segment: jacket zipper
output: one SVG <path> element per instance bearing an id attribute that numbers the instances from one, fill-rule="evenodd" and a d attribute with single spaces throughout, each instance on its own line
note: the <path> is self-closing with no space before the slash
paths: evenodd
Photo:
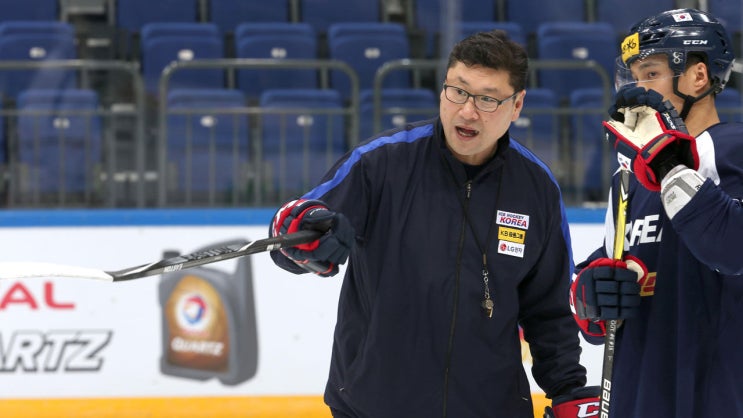
<path id="1" fill-rule="evenodd" d="M 448 392 L 449 374 L 455 330 L 455 326 L 457 317 L 460 281 L 461 275 L 461 268 L 462 258 L 467 221 L 465 214 L 468 210 L 471 194 L 472 183 L 469 179 L 465 184 L 465 198 L 463 208 L 462 230 L 461 230 L 456 264 L 455 281 L 452 314 L 445 366 L 444 376 L 443 405 L 442 417 L 447 418 L 447 404 Z"/>

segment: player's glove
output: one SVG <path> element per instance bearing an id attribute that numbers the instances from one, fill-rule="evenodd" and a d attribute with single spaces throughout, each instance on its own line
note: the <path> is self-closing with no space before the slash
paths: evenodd
<path id="1" fill-rule="evenodd" d="M 641 300 L 639 283 L 647 274 L 647 269 L 639 259 L 629 256 L 624 260 L 618 260 L 607 258 L 600 258 L 593 261 L 580 271 L 572 284 L 570 294 L 570 303 L 576 321 L 586 335 L 598 337 L 604 336 L 606 332 L 605 320 L 621 320 L 637 317 Z"/>
<path id="2" fill-rule="evenodd" d="M 612 120 L 603 122 L 605 136 L 618 152 L 619 165 L 634 172 L 637 179 L 645 188 L 654 191 L 660 191 L 661 181 L 669 171 L 678 165 L 684 165 L 694 170 L 698 170 L 699 162 L 695 138 L 690 136 L 683 121 L 669 101 L 664 101 L 662 95 L 652 90 L 626 85 L 616 93 L 616 102 L 609 110 Z"/>
<path id="3" fill-rule="evenodd" d="M 598 416 L 598 412 L 600 407 L 600 390 L 599 386 L 590 386 L 573 389 L 569 394 L 554 397 L 552 401 L 552 407 L 548 406 L 545 409 L 544 418 L 577 418 Z"/>
<path id="4" fill-rule="evenodd" d="M 315 200 L 306 200 L 301 199 L 288 202 L 277 211 L 273 218 L 270 228 L 269 235 L 274 236 L 296 232 L 300 230 L 317 230 L 325 233 L 321 238 L 309 243 L 281 249 L 281 252 L 304 270 L 323 276 L 332 276 L 338 273 L 340 265 L 346 262 L 354 241 L 354 231 L 348 219 L 342 214 L 330 210 L 323 201 Z"/>

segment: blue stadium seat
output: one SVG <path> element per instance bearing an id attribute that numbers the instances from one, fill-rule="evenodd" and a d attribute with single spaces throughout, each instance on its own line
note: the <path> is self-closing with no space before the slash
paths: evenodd
<path id="1" fill-rule="evenodd" d="M 743 109 L 743 97 L 740 92 L 733 87 L 728 87 L 716 96 L 716 105 L 721 121 L 726 122 L 743 122 L 743 115 L 741 112 Z"/>
<path id="2" fill-rule="evenodd" d="M 6 116 L 2 113 L 3 111 L 3 104 L 0 100 L 0 166 L 4 166 L 8 164 L 8 145 L 6 140 L 5 121 Z"/>
<path id="3" fill-rule="evenodd" d="M 411 89 L 381 89 L 381 100 L 380 129 L 374 129 L 374 90 L 363 90 L 360 95 L 360 138 L 365 139 L 377 134 L 382 131 L 389 129 L 402 127 L 412 121 L 421 120 L 438 115 L 438 96 L 429 89 L 409 88 Z"/>
<path id="4" fill-rule="evenodd" d="M 394 23 L 339 23 L 331 25 L 328 29 L 328 45 L 330 58 L 345 62 L 357 73 L 359 81 L 359 90 L 373 88 L 376 71 L 386 62 L 401 59 L 410 58 L 410 51 L 408 39 L 404 26 Z M 330 83 L 332 88 L 341 92 L 342 98 L 346 101 L 350 96 L 351 83 L 347 76 L 338 70 L 332 70 L 330 78 Z M 406 71 L 396 71 L 389 74 L 384 81 L 382 88 L 411 88 L 410 74 Z"/>
<path id="5" fill-rule="evenodd" d="M 32 90 L 21 91 L 17 99 L 18 118 L 17 141 L 18 160 L 26 175 L 21 175 L 19 192 L 23 194 L 32 192 L 49 193 L 63 191 L 70 193 L 82 193 L 93 189 L 94 177 L 102 161 L 102 124 L 98 106 L 98 97 L 95 91 L 83 89 L 48 90 Z"/>
<path id="6" fill-rule="evenodd" d="M 342 108 L 341 96 L 337 91 L 328 89 L 278 89 L 265 91 L 260 98 L 260 105 L 266 112 L 261 117 L 263 175 L 266 182 L 264 187 L 267 195 L 280 200 L 301 194 L 316 184 L 331 166 L 347 149 L 345 140 L 344 119 L 343 115 L 338 113 Z"/>
<path id="7" fill-rule="evenodd" d="M 617 51 L 617 38 L 613 29 L 608 23 L 560 22 L 553 22 L 540 25 L 537 34 L 537 50 L 538 58 L 542 60 L 577 60 L 584 61 L 591 60 L 596 61 L 600 69 L 604 70 L 611 85 Z M 571 92 L 576 89 L 594 87 L 603 87 L 601 77 L 596 71 L 589 69 L 540 69 L 537 74 L 539 87 L 551 89 L 556 92 L 561 100 L 566 100 Z"/>
<path id="8" fill-rule="evenodd" d="M 478 32 L 490 31 L 498 29 L 503 30 L 508 34 L 509 38 L 525 47 L 528 47 L 526 35 L 519 24 L 515 22 L 495 21 L 471 21 L 469 22 L 465 21 L 460 24 L 461 39 Z"/>
<path id="9" fill-rule="evenodd" d="M 511 136 L 534 152 L 537 156 L 550 166 L 557 176 L 561 167 L 557 167 L 560 157 L 560 118 L 554 113 L 559 107 L 558 97 L 553 90 L 538 88 L 533 88 L 526 91 L 525 104 L 518 119 L 513 122 L 509 132 Z"/>
<path id="10" fill-rule="evenodd" d="M 414 26 L 423 32 L 426 49 L 426 57 L 431 58 L 448 54 L 450 46 L 438 44 L 441 37 L 441 30 L 442 0 L 410 0 L 414 2 L 413 10 L 414 18 Z M 495 6 L 496 2 L 492 0 L 463 0 L 453 4 L 461 5 L 461 9 L 456 12 L 461 18 L 462 23 L 469 22 L 479 22 L 488 21 L 495 22 L 497 19 Z"/>
<path id="11" fill-rule="evenodd" d="M 11 21 L 30 21 L 34 20 L 47 21 L 59 20 L 59 0 L 0 0 L 0 9 L 2 12 L 0 15 L 0 22 Z"/>
<path id="12" fill-rule="evenodd" d="M 35 61 L 73 59 L 77 58 L 73 25 L 62 22 L 48 21 L 15 21 L 0 24 L 0 60 Z M 76 87 L 77 79 L 76 72 L 72 70 L 52 69 L 21 69 L 0 71 L 0 92 L 6 98 L 15 99 L 20 91 L 30 88 L 45 89 Z"/>
<path id="13" fill-rule="evenodd" d="M 250 23 L 263 22 L 267 23 L 278 22 L 290 22 L 289 0 L 280 0 L 272 2 L 237 0 L 209 0 L 208 4 L 209 16 L 209 21 L 217 25 L 223 33 L 235 32 L 237 26 L 242 23 Z"/>
<path id="14" fill-rule="evenodd" d="M 131 34 L 140 32 L 144 25 L 149 23 L 166 22 L 181 22 L 186 23 L 193 22 L 197 22 L 199 17 L 199 0 L 116 0 L 116 23 L 118 28 L 126 31 Z"/>
<path id="15" fill-rule="evenodd" d="M 357 22 L 376 23 L 381 21 L 381 7 L 380 0 L 299 0 L 300 14 L 300 22 L 309 23 L 319 35 L 324 35 L 331 24 L 349 22 Z"/>
<path id="16" fill-rule="evenodd" d="M 142 72 L 146 91 L 154 95 L 158 93 L 159 83 L 163 69 L 173 61 L 189 61 L 199 59 L 213 59 L 224 58 L 223 39 L 215 24 L 207 23 L 149 23 L 142 28 L 141 37 Z M 169 80 L 168 89 L 181 88 L 224 88 L 224 69 L 189 69 L 176 72 Z"/>
<path id="17" fill-rule="evenodd" d="M 656 0 L 652 1 L 644 0 L 623 0 L 620 5 L 616 1 L 610 0 L 596 0 L 596 21 L 601 22 L 610 23 L 618 36 L 622 36 L 628 33 L 631 26 L 638 22 L 643 18 L 647 16 L 651 16 L 666 10 L 671 10 L 676 8 L 676 0 Z"/>
<path id="18" fill-rule="evenodd" d="M 53 34 L 62 37 L 67 37 L 74 34 L 74 28 L 70 23 L 51 20 L 22 20 L 18 21 L 7 21 L 0 23 L 0 35 L 4 36 L 17 35 L 38 35 Z"/>
<path id="19" fill-rule="evenodd" d="M 740 34 L 743 30 L 743 4 L 738 0 L 708 0 L 708 11 L 721 21 L 729 33 L 732 38 L 734 34 Z"/>
<path id="20" fill-rule="evenodd" d="M 237 26 L 235 33 L 235 45 L 237 58 L 307 59 L 317 59 L 317 40 L 315 32 L 309 23 L 281 23 L 243 23 Z M 249 99 L 257 99 L 264 90 L 280 88 L 318 88 L 318 75 L 316 70 L 259 69 L 238 70 L 236 78 L 237 86 L 248 95 Z"/>
<path id="21" fill-rule="evenodd" d="M 224 89 L 176 89 L 168 92 L 167 103 L 168 162 L 175 168 L 177 183 L 176 190 L 180 193 L 203 195 L 210 192 L 219 193 L 228 193 L 234 190 L 241 190 L 244 185 L 249 154 L 248 137 L 248 114 L 233 111 L 245 107 L 246 103 L 244 94 L 238 90 Z"/>
<path id="22" fill-rule="evenodd" d="M 571 93 L 569 103 L 570 107 L 575 109 L 570 119 L 570 137 L 574 160 L 571 164 L 580 194 L 581 200 L 592 201 L 605 201 L 608 195 L 609 182 L 612 174 L 619 167 L 611 145 L 604 141 L 602 121 L 608 117 L 607 111 L 613 100 L 610 92 L 608 97 L 604 97 L 604 90 L 599 88 L 586 88 L 576 90 Z"/>
<path id="23" fill-rule="evenodd" d="M 536 34 L 539 25 L 548 22 L 583 22 L 587 21 L 587 12 L 585 6 L 585 0 L 564 0 L 556 1 L 534 0 L 506 0 L 506 21 L 516 22 L 521 25 L 527 37 Z"/>

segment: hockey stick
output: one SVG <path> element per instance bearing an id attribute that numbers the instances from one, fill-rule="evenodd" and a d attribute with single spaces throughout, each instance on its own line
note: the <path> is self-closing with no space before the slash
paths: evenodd
<path id="1" fill-rule="evenodd" d="M 606 327 L 606 332 L 604 344 L 603 363 L 600 402 L 600 418 L 608 418 L 609 414 L 611 397 L 613 366 L 616 344 L 616 333 L 622 321 L 616 320 L 607 320 Z M 622 260 L 625 241 L 626 223 L 628 207 L 629 171 L 621 168 L 620 172 L 617 210 L 616 219 L 613 252 L 613 258 L 616 260 Z"/>
<path id="2" fill-rule="evenodd" d="M 308 243 L 319 238 L 323 233 L 318 231 L 310 230 L 304 230 L 295 233 L 257 240 L 246 244 L 235 244 L 212 248 L 178 256 L 164 259 L 151 263 L 115 271 L 106 271 L 88 268 L 48 263 L 24 262 L 0 262 L 0 279 L 17 279 L 45 277 L 57 277 L 90 279 L 113 282 L 124 281 L 171 272 L 238 257 Z"/>

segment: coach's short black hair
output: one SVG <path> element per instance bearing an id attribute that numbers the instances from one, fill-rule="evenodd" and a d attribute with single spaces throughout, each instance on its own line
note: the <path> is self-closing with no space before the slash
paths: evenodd
<path id="1" fill-rule="evenodd" d="M 447 68 L 452 68 L 458 61 L 469 67 L 476 66 L 481 66 L 498 70 L 504 70 L 509 73 L 509 84 L 517 91 L 523 90 L 526 86 L 528 67 L 528 56 L 524 47 L 509 38 L 504 30 L 495 30 L 491 31 L 475 33 L 457 43 L 453 48 L 449 56 Z"/>

